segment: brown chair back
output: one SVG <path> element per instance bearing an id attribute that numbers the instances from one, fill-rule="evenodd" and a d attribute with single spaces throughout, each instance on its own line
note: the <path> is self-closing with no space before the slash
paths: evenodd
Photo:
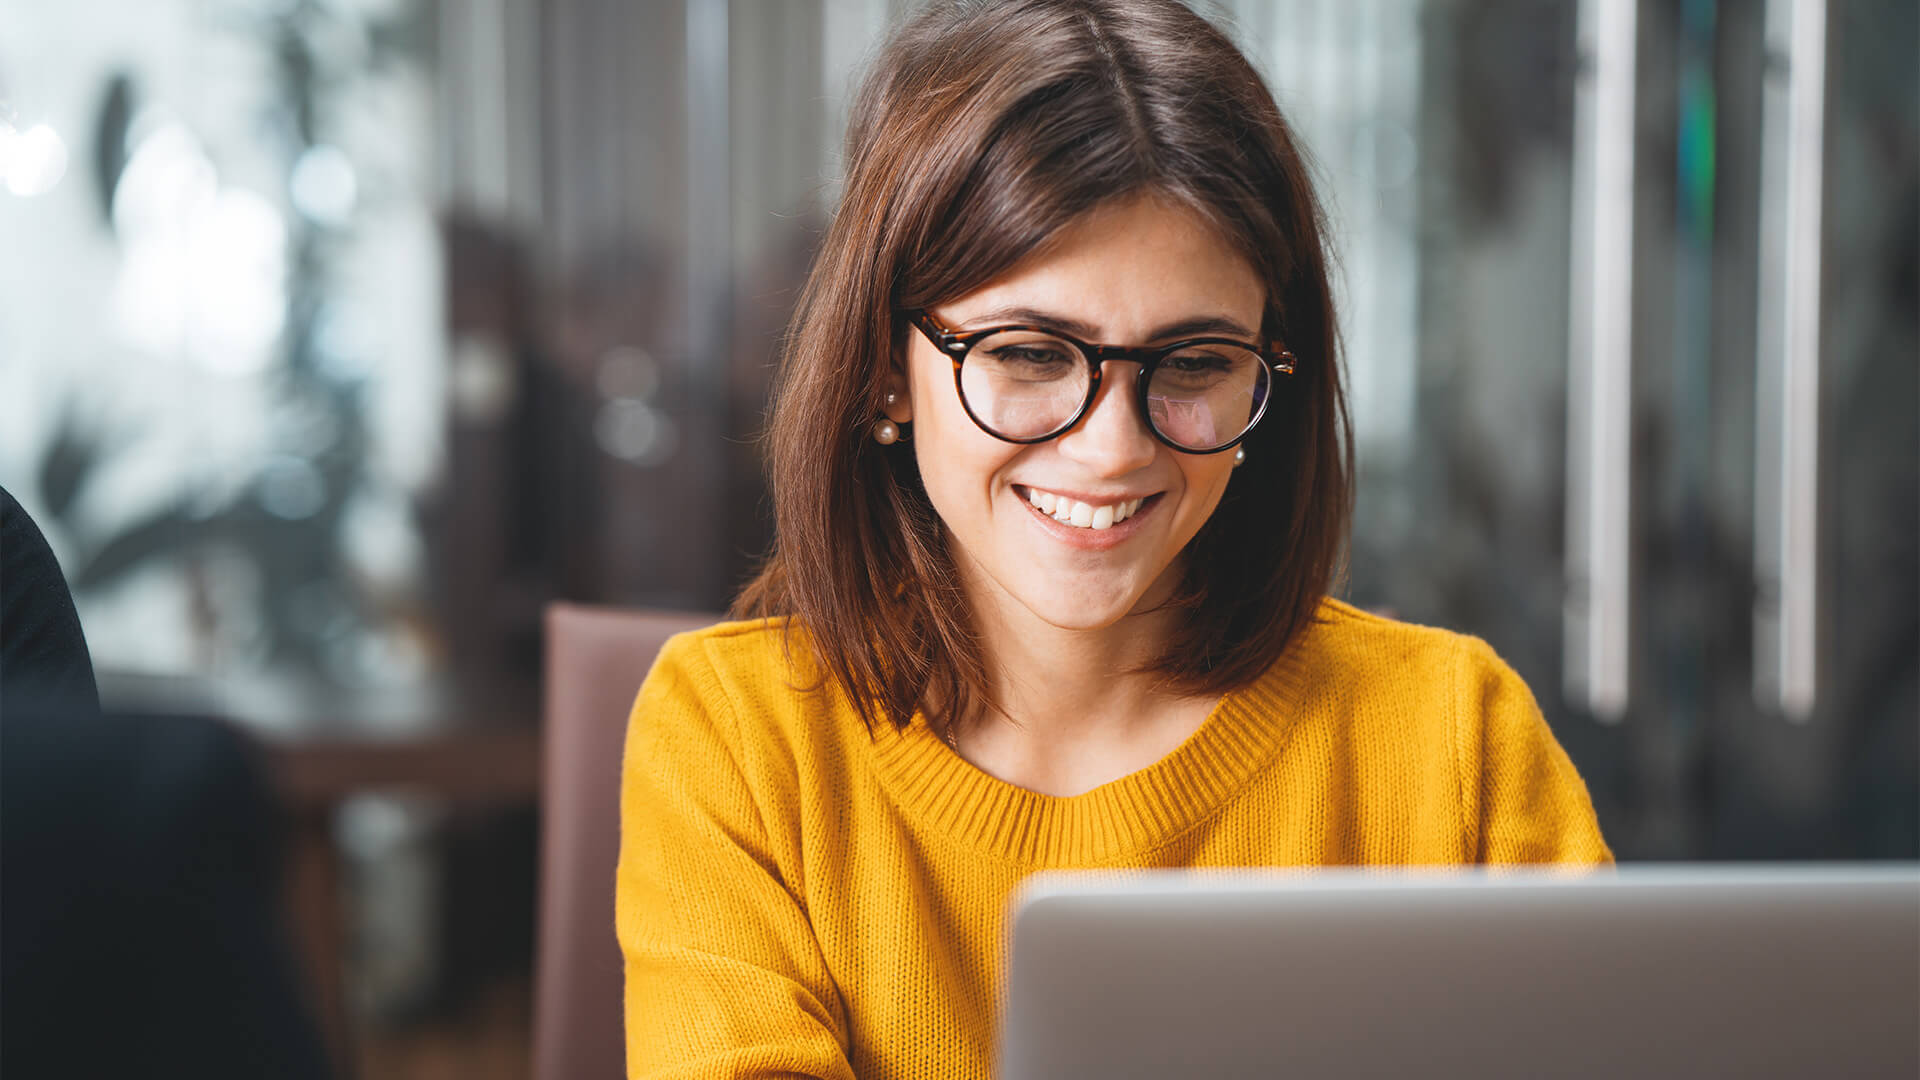
<path id="1" fill-rule="evenodd" d="M 661 646 L 672 634 L 712 624 L 716 615 L 610 609 L 554 604 L 546 610 L 545 715 L 540 901 L 533 1035 L 533 1080 L 591 1080 L 624 1077 L 623 962 L 615 934 L 614 893 L 619 837 L 619 784 L 626 722 L 639 687 Z"/>

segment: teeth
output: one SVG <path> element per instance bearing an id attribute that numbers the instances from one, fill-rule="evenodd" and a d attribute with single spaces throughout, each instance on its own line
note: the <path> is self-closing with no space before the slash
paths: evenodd
<path id="1" fill-rule="evenodd" d="M 1095 506 L 1029 487 L 1028 498 L 1031 505 L 1058 521 L 1075 527 L 1099 530 L 1107 529 L 1126 520 L 1138 511 L 1145 499 L 1135 499 L 1099 506 Z"/>

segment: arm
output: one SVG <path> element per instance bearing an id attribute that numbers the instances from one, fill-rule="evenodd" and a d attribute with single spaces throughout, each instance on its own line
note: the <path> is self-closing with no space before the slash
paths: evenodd
<path id="1" fill-rule="evenodd" d="M 623 770 L 621 851 L 617 879 L 617 928 L 626 963 L 626 1035 L 630 1077 L 812 1077 L 850 1080 L 844 1011 L 802 904 L 785 883 L 767 838 L 762 809 L 797 805 L 791 793 L 756 791 L 747 778 L 732 706 L 695 639 L 683 637 L 668 643 L 641 690 L 630 723 Z"/>
<path id="2" fill-rule="evenodd" d="M 1471 858 L 1482 864 L 1554 863 L 1584 865 L 1612 864 L 1614 858 L 1604 841 L 1585 784 L 1553 734 L 1526 684 L 1488 645 L 1476 639 L 1462 652 L 1456 668 L 1455 728 L 1459 739 L 1461 793 Z"/>

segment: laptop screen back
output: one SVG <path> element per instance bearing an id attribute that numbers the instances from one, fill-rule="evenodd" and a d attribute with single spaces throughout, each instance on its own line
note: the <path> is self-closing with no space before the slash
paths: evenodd
<path id="1" fill-rule="evenodd" d="M 1030 882 L 1016 901 L 1001 1054 L 1004 1080 L 1068 1077 L 1485 1076 L 1920 1076 L 1920 867 L 1632 868 L 1590 875 L 1154 872 L 1125 876 L 1045 875 Z"/>

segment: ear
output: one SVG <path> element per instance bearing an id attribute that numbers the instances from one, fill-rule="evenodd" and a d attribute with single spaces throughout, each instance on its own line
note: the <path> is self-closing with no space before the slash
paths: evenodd
<path id="1" fill-rule="evenodd" d="M 906 424 L 912 421 L 912 403 L 910 382 L 901 365 L 895 365 L 883 380 L 883 401 L 887 400 L 887 396 L 891 394 L 891 403 L 884 405 L 882 410 L 886 417 L 898 424 Z"/>

